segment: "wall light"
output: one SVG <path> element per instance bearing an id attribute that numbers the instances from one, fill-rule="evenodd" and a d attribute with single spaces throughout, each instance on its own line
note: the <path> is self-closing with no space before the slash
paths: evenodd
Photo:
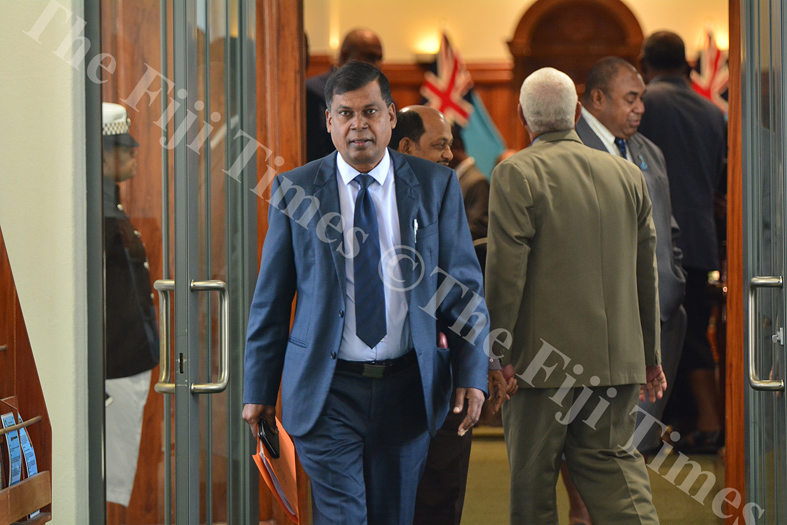
<path id="1" fill-rule="evenodd" d="M 432 33 L 418 38 L 412 48 L 415 58 L 418 63 L 426 64 L 434 62 L 439 51 L 441 38 L 439 34 Z"/>
<path id="2" fill-rule="evenodd" d="M 726 51 L 730 50 L 729 49 L 729 35 L 727 31 L 717 30 L 719 31 L 714 32 L 714 36 L 718 49 Z"/>

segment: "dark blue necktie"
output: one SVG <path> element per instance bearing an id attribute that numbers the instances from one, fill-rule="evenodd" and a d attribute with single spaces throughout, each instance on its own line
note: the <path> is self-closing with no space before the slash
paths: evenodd
<path id="1" fill-rule="evenodd" d="M 374 178 L 366 174 L 359 174 L 354 180 L 360 187 L 355 204 L 354 227 L 358 228 L 368 236 L 363 241 L 363 236 L 357 237 L 361 241 L 358 253 L 353 258 L 355 292 L 356 334 L 370 348 L 375 347 L 386 334 L 386 313 L 383 283 L 378 270 L 381 258 L 379 232 L 375 206 L 368 188 L 374 182 Z"/>
<path id="2" fill-rule="evenodd" d="M 624 158 L 625 159 L 627 159 L 626 141 L 622 138 L 617 138 L 617 136 L 614 140 L 614 141 L 618 148 L 620 152 L 620 156 Z"/>

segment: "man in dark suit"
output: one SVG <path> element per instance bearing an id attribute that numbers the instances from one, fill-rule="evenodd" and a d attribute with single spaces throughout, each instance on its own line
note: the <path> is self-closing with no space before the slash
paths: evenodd
<path id="1" fill-rule="evenodd" d="M 472 442 L 472 429 L 463 435 L 458 435 L 458 429 L 464 419 L 465 413 L 448 413 L 444 423 L 431 440 L 423 476 L 419 482 L 413 523 L 417 525 L 452 524 L 459 525 L 461 521 Z M 403 108 L 397 112 L 397 125 L 392 134 L 390 146 L 394 150 L 449 166 L 452 159 L 452 143 L 455 139 L 450 126 L 441 112 L 434 108 L 422 105 L 414 105 Z M 490 361 L 488 374 L 490 410 L 492 414 L 497 413 L 506 395 L 506 383 L 498 359 Z M 511 384 L 512 394 L 516 389 L 516 383 L 512 378 Z"/>
<path id="2" fill-rule="evenodd" d="M 661 329 L 661 349 L 662 365 L 668 386 L 662 398 L 653 403 L 641 399 L 639 408 L 660 421 L 674 382 L 686 328 L 686 314 L 681 304 L 685 289 L 685 278 L 681 265 L 682 254 L 676 244 L 679 230 L 672 213 L 665 161 L 660 149 L 637 131 L 644 109 L 643 98 L 646 86 L 634 66 L 619 57 L 607 57 L 598 61 L 590 71 L 585 86 L 582 115 L 574 128 L 584 143 L 592 148 L 625 158 L 634 163 L 642 170 L 652 203 L 657 242 L 656 250 Z M 565 464 L 561 471 L 569 494 L 570 508 L 569 517 L 571 522 L 591 523 L 584 504 L 570 481 Z M 644 455 L 653 455 L 661 445 L 661 427 L 649 424 L 648 434 L 639 441 L 638 448 Z M 637 426 L 643 423 L 644 415 L 638 412 Z"/>
<path id="3" fill-rule="evenodd" d="M 687 444 L 711 451 L 721 444 L 722 418 L 720 410 L 714 360 L 707 336 L 710 312 L 707 296 L 708 272 L 719 268 L 718 242 L 714 214 L 714 194 L 717 189 L 723 189 L 726 171 L 726 123 L 722 110 L 692 90 L 685 78 L 686 64 L 684 43 L 676 33 L 656 32 L 645 40 L 640 65 L 648 89 L 644 99 L 645 109 L 639 131 L 655 143 L 663 152 L 667 166 L 673 211 L 681 230 L 678 246 L 683 251 L 683 265 L 688 273 L 684 303 L 687 315 L 687 330 L 678 375 L 686 377 L 697 404 L 698 414 L 695 433 L 678 445 Z"/>
<path id="4" fill-rule="evenodd" d="M 475 159 L 467 154 L 459 127 L 455 126 L 453 132 L 454 140 L 451 148 L 453 157 L 449 166 L 455 169 L 459 179 L 471 234 L 474 240 L 487 237 L 489 196 L 490 188 L 489 180 L 476 164 Z"/>
<path id="5" fill-rule="evenodd" d="M 616 57 L 607 57 L 596 63 L 589 73 L 584 94 L 582 115 L 576 126 L 577 133 L 587 146 L 621 156 L 633 162 L 642 170 L 653 207 L 653 215 L 657 239 L 656 249 L 661 329 L 661 349 L 662 365 L 669 387 L 656 403 L 640 402 L 640 408 L 657 419 L 661 418 L 676 375 L 686 328 L 686 314 L 681 304 L 684 296 L 686 281 L 681 264 L 682 254 L 677 245 L 679 230 L 677 222 L 673 216 L 665 161 L 661 150 L 652 142 L 636 131 L 644 111 L 643 98 L 646 86 L 635 68 L 623 59 Z M 661 444 L 659 427 L 653 427 L 646 438 L 640 444 L 639 450 L 645 454 L 655 453 Z M 643 420 L 640 413 L 638 424 Z"/>
<path id="6" fill-rule="evenodd" d="M 126 108 L 118 104 L 104 102 L 102 106 L 102 159 L 104 206 L 106 377 L 105 385 L 108 404 L 105 411 L 106 487 L 106 501 L 128 507 L 136 473 L 141 440 L 144 409 L 150 389 L 151 371 L 159 362 L 159 338 L 146 249 L 139 233 L 121 204 L 119 184 L 136 176 L 137 172 L 136 154 L 139 144 L 129 132 L 130 121 Z"/>
<path id="7" fill-rule="evenodd" d="M 307 161 L 315 160 L 328 154 L 335 150 L 330 134 L 326 129 L 326 109 L 324 91 L 328 77 L 336 68 L 333 68 L 328 72 L 308 78 L 306 82 L 306 115 Z M 340 67 L 352 60 L 366 62 L 379 68 L 383 58 L 383 51 L 381 41 L 375 33 L 367 29 L 354 29 L 347 34 L 340 49 L 337 67 Z"/>
<path id="8" fill-rule="evenodd" d="M 487 387 L 487 357 L 482 346 L 488 335 L 488 316 L 483 299 L 482 278 L 462 208 L 460 188 L 452 171 L 437 164 L 387 150 L 396 119 L 387 80 L 373 65 L 351 61 L 331 75 L 326 86 L 327 123 L 337 152 L 277 177 L 273 183 L 268 232 L 261 258 L 260 275 L 251 308 L 246 348 L 243 415 L 255 433 L 261 417 L 273 425 L 277 394 L 281 384 L 283 425 L 293 437 L 301 462 L 311 479 L 314 523 L 411 523 L 416 489 L 424 464 L 430 438 L 448 413 L 452 384 L 456 395 L 455 413 L 468 403 L 468 413 L 458 431 L 464 434 L 478 419 Z M 450 350 L 437 348 L 438 324 L 449 327 Z M 291 303 L 297 290 L 298 297 L 294 320 L 289 330 Z"/>

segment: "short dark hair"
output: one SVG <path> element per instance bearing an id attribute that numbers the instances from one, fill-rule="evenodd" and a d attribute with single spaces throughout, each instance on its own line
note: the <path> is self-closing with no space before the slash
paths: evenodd
<path id="1" fill-rule="evenodd" d="M 667 31 L 661 31 L 652 34 L 645 40 L 642 50 L 642 57 L 645 63 L 656 70 L 663 70 L 667 71 L 676 70 L 681 70 L 686 66 L 685 50 L 685 46 L 683 41 L 680 36 L 673 32 Z"/>
<path id="2" fill-rule="evenodd" d="M 408 111 L 401 110 L 397 112 L 397 121 L 396 126 L 392 131 L 389 147 L 397 151 L 401 140 L 406 137 L 417 143 L 426 131 L 421 115 L 416 111 L 412 110 Z"/>
<path id="3" fill-rule="evenodd" d="M 378 83 L 382 97 L 386 104 L 389 105 L 393 103 L 388 80 L 379 69 L 372 65 L 364 62 L 355 61 L 351 61 L 332 72 L 327 81 L 324 93 L 326 106 L 330 112 L 333 94 L 339 95 L 359 89 L 374 81 Z"/>
<path id="4" fill-rule="evenodd" d="M 590 71 L 586 80 L 583 100 L 589 100 L 593 89 L 599 89 L 606 94 L 609 92 L 611 84 L 618 74 L 620 70 L 626 68 L 636 72 L 636 68 L 627 61 L 619 57 L 613 56 L 608 56 L 600 59 L 594 64 Z"/>

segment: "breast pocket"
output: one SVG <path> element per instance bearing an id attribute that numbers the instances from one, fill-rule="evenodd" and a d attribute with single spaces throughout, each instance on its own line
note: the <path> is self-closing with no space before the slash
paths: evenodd
<path id="1" fill-rule="evenodd" d="M 417 251 L 424 257 L 431 256 L 432 252 L 436 252 L 437 246 L 439 238 L 436 234 L 438 233 L 438 224 L 436 222 L 417 231 L 415 246 Z"/>
<path id="2" fill-rule="evenodd" d="M 439 222 L 436 222 L 432 224 L 422 228 L 417 231 L 416 244 L 423 242 L 427 239 L 435 235 L 438 231 Z"/>

